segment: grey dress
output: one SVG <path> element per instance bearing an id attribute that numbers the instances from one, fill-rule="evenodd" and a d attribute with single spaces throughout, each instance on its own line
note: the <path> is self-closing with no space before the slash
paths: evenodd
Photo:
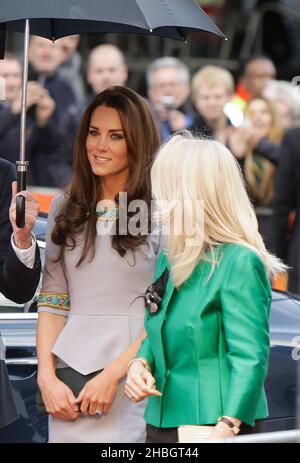
<path id="1" fill-rule="evenodd" d="M 144 304 L 141 298 L 133 302 L 136 297 L 141 295 L 152 281 L 160 242 L 158 233 L 154 233 L 148 237 L 148 245 L 143 245 L 135 253 L 135 265 L 133 253 L 129 252 L 122 258 L 111 246 L 111 235 L 103 236 L 105 222 L 97 222 L 96 254 L 91 263 L 87 258 L 79 267 L 75 267 L 82 250 L 83 236 L 78 237 L 74 250 L 66 250 L 63 261 L 53 262 L 59 250 L 50 238 L 54 223 L 54 219 L 63 197 L 59 196 L 54 200 L 49 214 L 46 247 L 46 259 L 38 311 L 54 313 L 66 317 L 66 323 L 52 349 L 57 358 L 57 367 L 69 366 L 83 374 L 87 374 L 103 368 L 120 355 L 144 330 Z M 124 380 L 120 383 L 118 392 L 108 415 L 100 417 L 81 416 L 76 422 L 66 422 L 49 416 L 49 442 L 87 442 L 106 443 L 145 442 L 145 423 L 143 417 L 145 401 L 138 404 L 133 403 L 124 395 Z"/>

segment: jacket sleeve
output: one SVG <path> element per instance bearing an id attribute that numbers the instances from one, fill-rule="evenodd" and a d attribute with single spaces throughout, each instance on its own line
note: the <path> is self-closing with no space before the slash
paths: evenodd
<path id="1" fill-rule="evenodd" d="M 38 246 L 36 246 L 35 261 L 33 268 L 29 268 L 20 261 L 10 244 L 8 248 L 7 257 L 0 272 L 0 278 L 1 282 L 0 287 L 0 291 L 9 299 L 17 303 L 21 304 L 31 300 L 33 297 L 37 288 L 40 278 L 41 271 L 40 252 Z"/>
<path id="2" fill-rule="evenodd" d="M 13 127 L 17 130 L 20 130 L 19 125 L 19 121 L 20 115 L 18 114 L 13 114 L 10 108 L 9 107 L 5 108 L 1 107 L 0 110 L 1 117 L 0 120 L 0 137 L 1 139 L 5 138 L 6 132 Z"/>
<path id="3" fill-rule="evenodd" d="M 52 117 L 45 126 L 40 128 L 35 124 L 33 129 L 32 138 L 32 142 L 36 151 L 43 151 L 50 155 L 59 152 L 61 156 L 65 156 L 64 150 L 67 148 L 72 151 L 76 136 L 77 127 L 76 110 L 74 107 L 69 107 L 60 118 L 59 123 Z M 72 162 L 72 157 L 68 152 L 70 164 Z"/>
<path id="4" fill-rule="evenodd" d="M 264 138 L 258 143 L 258 144 L 255 148 L 255 153 L 268 160 L 273 164 L 276 166 L 278 165 L 280 159 L 280 155 L 281 149 L 280 145 L 272 143 L 268 139 Z"/>
<path id="5" fill-rule="evenodd" d="M 154 357 L 150 342 L 149 341 L 148 337 L 146 335 L 146 337 L 143 341 L 139 350 L 137 354 L 137 357 L 141 357 L 145 358 L 148 362 L 153 372 L 154 366 Z M 160 274 L 163 268 L 165 267 L 166 257 L 163 251 L 161 251 L 157 260 L 157 262 L 155 272 L 153 279 L 154 282 Z M 146 313 L 145 317 L 147 317 L 147 310 Z"/>
<path id="6" fill-rule="evenodd" d="M 61 259 L 57 261 L 57 258 L 59 254 L 59 246 L 53 243 L 51 236 L 55 223 L 55 217 L 61 204 L 64 195 L 61 195 L 54 199 L 49 212 L 47 228 L 46 243 L 46 250 L 41 293 L 40 293 L 38 301 L 38 312 L 47 312 L 67 317 L 70 310 L 70 303 L 68 291 L 68 285 L 63 261 Z"/>
<path id="7" fill-rule="evenodd" d="M 11 200 L 12 182 L 16 180 L 16 175 L 14 165 L 8 162 L 9 161 L 0 160 L 0 179 L 1 183 L 0 194 L 0 258 L 2 263 L 5 260 L 7 255 L 8 249 L 11 239 L 12 232 L 12 228 L 9 217 L 9 211 Z"/>
<path id="8" fill-rule="evenodd" d="M 254 425 L 254 419 L 264 385 L 267 373 L 270 347 L 269 334 L 269 314 L 271 302 L 271 290 L 268 278 L 263 264 L 259 257 L 250 250 L 244 249 L 233 261 L 221 289 L 221 315 L 231 369 L 227 398 L 225 399 L 223 414 L 237 418 L 250 425 Z"/>
<path id="9" fill-rule="evenodd" d="M 0 200 L 0 205 L 1 209 L 0 214 L 0 292 L 4 294 L 8 299 L 20 304 L 27 302 L 33 297 L 39 282 L 41 269 L 40 255 L 37 245 L 36 250 L 34 267 L 31 269 L 25 266 L 17 257 L 11 245 L 11 239 L 12 229 L 9 218 L 9 210 L 11 199 L 11 184 L 15 179 L 15 175 L 14 166 L 7 162 L 2 161 L 0 168 L 5 170 L 3 177 L 5 182 L 1 185 Z"/>
<path id="10" fill-rule="evenodd" d="M 141 347 L 138 352 L 136 357 L 141 357 L 145 358 L 148 362 L 151 368 L 151 370 L 153 370 L 154 364 L 154 358 L 150 343 L 148 337 L 146 337 L 143 341 Z"/>

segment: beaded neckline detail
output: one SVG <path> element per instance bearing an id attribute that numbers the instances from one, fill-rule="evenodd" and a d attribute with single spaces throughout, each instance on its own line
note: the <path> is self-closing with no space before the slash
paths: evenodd
<path id="1" fill-rule="evenodd" d="M 97 204 L 96 211 L 97 220 L 102 220 L 106 221 L 110 220 L 114 220 L 119 217 L 119 207 L 101 206 L 103 205 Z"/>

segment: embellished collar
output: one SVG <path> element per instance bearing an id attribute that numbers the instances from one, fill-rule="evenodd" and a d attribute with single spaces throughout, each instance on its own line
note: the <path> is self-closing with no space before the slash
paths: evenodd
<path id="1" fill-rule="evenodd" d="M 105 221 L 114 220 L 119 217 L 119 207 L 115 206 L 115 207 L 103 205 L 103 202 L 98 202 L 96 208 L 96 212 L 97 220 L 103 220 Z"/>

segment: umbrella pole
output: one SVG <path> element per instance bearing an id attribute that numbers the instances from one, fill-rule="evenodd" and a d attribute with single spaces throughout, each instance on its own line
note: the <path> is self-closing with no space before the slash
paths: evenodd
<path id="1" fill-rule="evenodd" d="M 22 85 L 21 115 L 20 136 L 20 160 L 16 162 L 17 168 L 17 174 L 18 192 L 26 190 L 26 183 L 27 169 L 29 162 L 25 160 L 26 131 L 26 117 L 27 95 L 28 73 L 28 58 L 29 40 L 30 30 L 29 19 L 25 19 L 24 55 Z M 17 196 L 17 200 L 16 223 L 19 228 L 23 228 L 25 225 L 25 199 L 23 195 Z"/>

